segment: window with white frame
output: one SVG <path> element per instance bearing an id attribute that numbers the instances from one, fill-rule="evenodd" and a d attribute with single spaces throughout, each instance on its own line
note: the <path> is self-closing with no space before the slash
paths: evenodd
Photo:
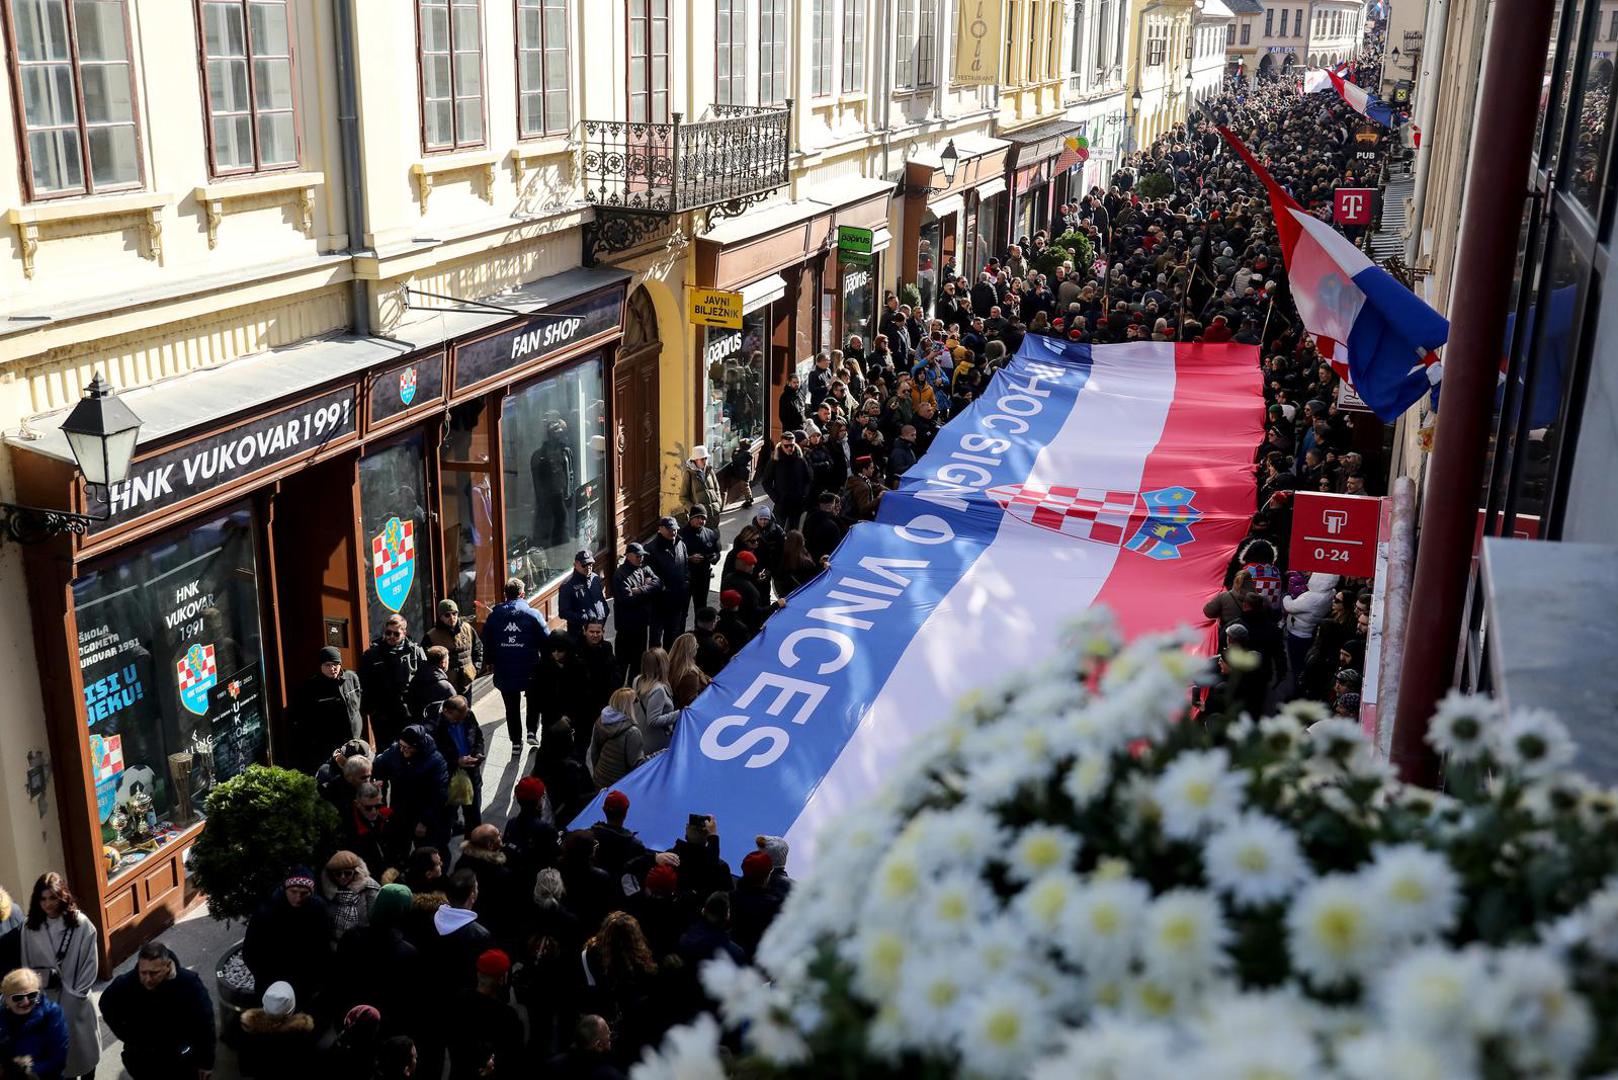
<path id="1" fill-rule="evenodd" d="M 20 103 L 19 129 L 23 167 L 29 197 L 36 200 L 135 188 L 141 184 L 140 142 L 135 120 L 135 94 L 124 0 L 69 3 L 65 0 L 9 0 L 5 7 L 14 47 L 8 51 Z"/>
<path id="2" fill-rule="evenodd" d="M 716 0 L 716 72 L 715 103 L 723 105 L 740 105 L 746 103 L 746 0 Z"/>
<path id="3" fill-rule="evenodd" d="M 569 127 L 568 74 L 568 0 L 518 0 L 518 48 L 519 136 L 528 138 L 567 133 Z"/>
<path id="4" fill-rule="evenodd" d="M 842 49 L 842 74 L 841 87 L 843 94 L 864 91 L 865 55 L 864 48 L 866 9 L 866 0 L 843 0 Z"/>
<path id="5" fill-rule="evenodd" d="M 818 97 L 830 95 L 834 92 L 835 7 L 834 0 L 814 0 L 811 15 L 812 43 L 812 70 L 811 89 L 812 95 Z"/>
<path id="6" fill-rule="evenodd" d="M 446 151 L 484 145 L 483 60 L 480 0 L 418 0 L 418 31 L 423 143 L 427 151 Z"/>
<path id="7" fill-rule="evenodd" d="M 759 105 L 778 105 L 784 103 L 788 93 L 788 51 L 790 47 L 788 32 L 788 10 L 791 0 L 761 0 L 759 22 Z"/>
<path id="8" fill-rule="evenodd" d="M 938 0 L 917 0 L 916 86 L 932 86 L 936 80 L 936 51 L 938 8 Z"/>
<path id="9" fill-rule="evenodd" d="M 894 81 L 897 88 L 908 88 L 916 86 L 916 0 L 897 0 L 896 6 L 894 35 L 895 53 Z"/>

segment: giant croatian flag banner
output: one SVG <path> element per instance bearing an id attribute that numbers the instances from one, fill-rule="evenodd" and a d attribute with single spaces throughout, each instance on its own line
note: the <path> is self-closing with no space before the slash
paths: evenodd
<path id="1" fill-rule="evenodd" d="M 812 865 L 818 829 L 875 791 L 887 769 L 947 718 L 957 697 L 1049 655 L 1066 620 L 1094 603 L 1110 606 L 1128 637 L 1185 624 L 1203 628 L 1209 652 L 1215 636 L 1201 606 L 1220 586 L 1231 552 L 1245 534 L 1254 504 L 1253 450 L 1262 437 L 1264 416 L 1256 349 L 1250 346 L 1146 343 L 1091 347 L 1030 335 L 980 399 L 942 428 L 931 448 L 882 502 L 877 521 L 854 526 L 819 577 L 799 590 L 681 716 L 671 747 L 616 784 L 632 801 L 628 825 L 654 848 L 672 844 L 693 812 L 717 817 L 725 857 L 736 867 L 758 834 L 785 835 L 792 845 L 792 871 L 801 875 Z M 598 821 L 600 797 L 578 820 Z"/>

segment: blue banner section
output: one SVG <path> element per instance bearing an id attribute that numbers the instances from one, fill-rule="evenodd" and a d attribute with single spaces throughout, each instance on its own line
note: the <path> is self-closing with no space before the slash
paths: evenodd
<path id="1" fill-rule="evenodd" d="M 670 748 L 616 784 L 632 801 L 627 823 L 651 848 L 666 848 L 682 835 L 688 814 L 713 814 L 718 822 L 724 857 L 737 869 L 757 834 L 783 835 L 789 830 L 886 686 L 898 662 L 938 605 L 995 538 L 1005 513 L 985 491 L 1027 481 L 1039 451 L 1059 433 L 1091 371 L 1090 349 L 1031 336 L 1012 364 L 995 376 L 985 394 L 940 431 L 928 452 L 884 499 L 876 522 L 857 524 L 832 556 L 829 569 L 794 594 L 681 717 Z M 946 709 L 924 687 L 910 688 L 919 709 Z M 575 820 L 581 828 L 601 819 L 601 794 Z"/>

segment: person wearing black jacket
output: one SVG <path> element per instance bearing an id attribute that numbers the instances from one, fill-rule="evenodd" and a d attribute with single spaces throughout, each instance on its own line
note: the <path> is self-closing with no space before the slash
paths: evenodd
<path id="1" fill-rule="evenodd" d="M 593 619 L 604 622 L 609 611 L 604 592 L 604 579 L 594 570 L 595 562 L 592 552 L 582 549 L 575 554 L 573 573 L 561 585 L 558 592 L 558 614 L 566 623 L 568 632 L 576 638 L 580 637 L 586 622 Z"/>
<path id="2" fill-rule="evenodd" d="M 614 574 L 612 591 L 616 612 L 616 631 L 615 650 L 619 685 L 630 672 L 638 671 L 642 654 L 646 651 L 658 593 L 664 590 L 664 583 L 655 571 L 645 564 L 646 550 L 639 542 L 631 542 L 626 547 L 624 562 Z"/>
<path id="3" fill-rule="evenodd" d="M 323 986 L 330 961 L 330 929 L 327 904 L 316 892 L 313 873 L 302 869 L 293 871 L 247 922 L 242 958 L 253 974 L 256 987 L 266 987 L 275 982 L 287 982 L 308 1000 L 312 1000 Z"/>
<path id="4" fill-rule="evenodd" d="M 408 887 L 398 882 L 383 886 L 373 902 L 367 925 L 357 926 L 345 933 L 338 943 L 328 995 L 329 1012 L 341 1016 L 356 1005 L 369 1004 L 380 1010 L 383 1037 L 410 1032 L 419 1018 L 422 963 L 418 949 L 404 938 L 403 930 L 414 901 Z"/>
<path id="5" fill-rule="evenodd" d="M 538 871 L 555 866 L 559 853 L 559 833 L 544 781 L 536 776 L 526 776 L 516 783 L 514 795 L 518 808 L 518 813 L 507 821 L 503 836 L 503 848 L 517 881 L 525 888 L 531 885 Z"/>
<path id="6" fill-rule="evenodd" d="M 653 631 L 650 635 L 650 644 L 668 649 L 685 629 L 685 614 L 690 592 L 688 550 L 678 533 L 678 523 L 673 516 L 665 516 L 659 520 L 656 534 L 647 547 L 647 563 L 664 585 L 656 597 L 652 613 Z"/>
<path id="7" fill-rule="evenodd" d="M 295 693 L 289 710 L 294 732 L 294 763 L 301 771 L 314 772 L 329 759 L 334 749 L 363 735 L 362 696 L 361 682 L 358 674 L 343 669 L 341 651 L 328 645 L 319 651 L 319 670 L 303 683 Z"/>
<path id="8" fill-rule="evenodd" d="M 580 674 L 579 708 L 580 715 L 572 716 L 578 758 L 582 761 L 592 726 L 611 696 L 611 692 L 624 684 L 612 646 L 606 643 L 604 622 L 589 619 L 584 628 L 582 640 L 578 642 L 575 654 Z"/>
<path id="9" fill-rule="evenodd" d="M 154 940 L 140 947 L 135 968 L 113 979 L 101 996 L 100 1015 L 122 1045 L 122 1065 L 132 1080 L 197 1080 L 214 1068 L 216 1035 L 213 1004 L 199 975 L 181 966 L 174 952 Z"/>
<path id="10" fill-rule="evenodd" d="M 378 756 L 373 765 L 373 779 L 390 783 L 390 800 L 393 812 L 391 825 L 396 845 L 393 860 L 396 864 L 403 861 L 415 841 L 442 849 L 448 837 L 446 809 L 449 774 L 446 762 L 428 731 L 420 725 L 410 725 L 401 732 L 395 742 Z"/>
<path id="11" fill-rule="evenodd" d="M 841 499 L 835 492 L 828 490 L 821 493 L 817 507 L 806 516 L 803 531 L 809 553 L 816 562 L 831 554 L 841 542 L 848 530 L 848 524 L 841 514 Z"/>
<path id="12" fill-rule="evenodd" d="M 411 683 L 424 659 L 423 649 L 408 638 L 408 622 L 402 615 L 394 614 L 387 619 L 382 633 L 362 655 L 359 671 L 362 693 L 362 708 L 371 723 L 375 745 L 384 746 L 392 742 L 410 721 L 407 696 Z"/>
<path id="13" fill-rule="evenodd" d="M 701 504 L 690 507 L 687 523 L 678 533 L 686 548 L 690 597 L 694 616 L 708 606 L 714 570 L 720 561 L 722 548 L 717 533 L 707 526 L 708 514 L 706 507 Z"/>
<path id="14" fill-rule="evenodd" d="M 784 529 L 795 528 L 813 493 L 814 477 L 812 468 L 800 454 L 796 433 L 790 430 L 784 432 L 764 482 L 766 491 L 774 503 L 776 515 Z"/>
<path id="15" fill-rule="evenodd" d="M 407 704 L 412 722 L 431 728 L 436 725 L 444 703 L 458 694 L 449 675 L 450 654 L 446 647 L 433 646 L 426 650 L 425 661 L 418 669 L 407 691 Z"/>
<path id="16" fill-rule="evenodd" d="M 782 430 L 789 431 L 801 427 L 804 419 L 804 407 L 796 372 L 792 372 L 788 376 L 784 387 L 778 400 L 777 413 Z"/>
<path id="17" fill-rule="evenodd" d="M 547 730 L 563 720 L 598 714 L 599 708 L 592 713 L 584 707 L 584 674 L 575 655 L 577 646 L 568 633 L 559 630 L 551 632 L 542 649 L 532 677 L 532 694 L 540 703 L 542 727 Z"/>

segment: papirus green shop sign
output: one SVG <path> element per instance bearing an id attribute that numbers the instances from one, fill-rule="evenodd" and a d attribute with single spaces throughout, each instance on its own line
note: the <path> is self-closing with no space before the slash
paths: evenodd
<path id="1" fill-rule="evenodd" d="M 838 226 L 838 257 L 840 262 L 852 265 L 871 265 L 875 234 L 872 229 L 853 226 Z"/>

